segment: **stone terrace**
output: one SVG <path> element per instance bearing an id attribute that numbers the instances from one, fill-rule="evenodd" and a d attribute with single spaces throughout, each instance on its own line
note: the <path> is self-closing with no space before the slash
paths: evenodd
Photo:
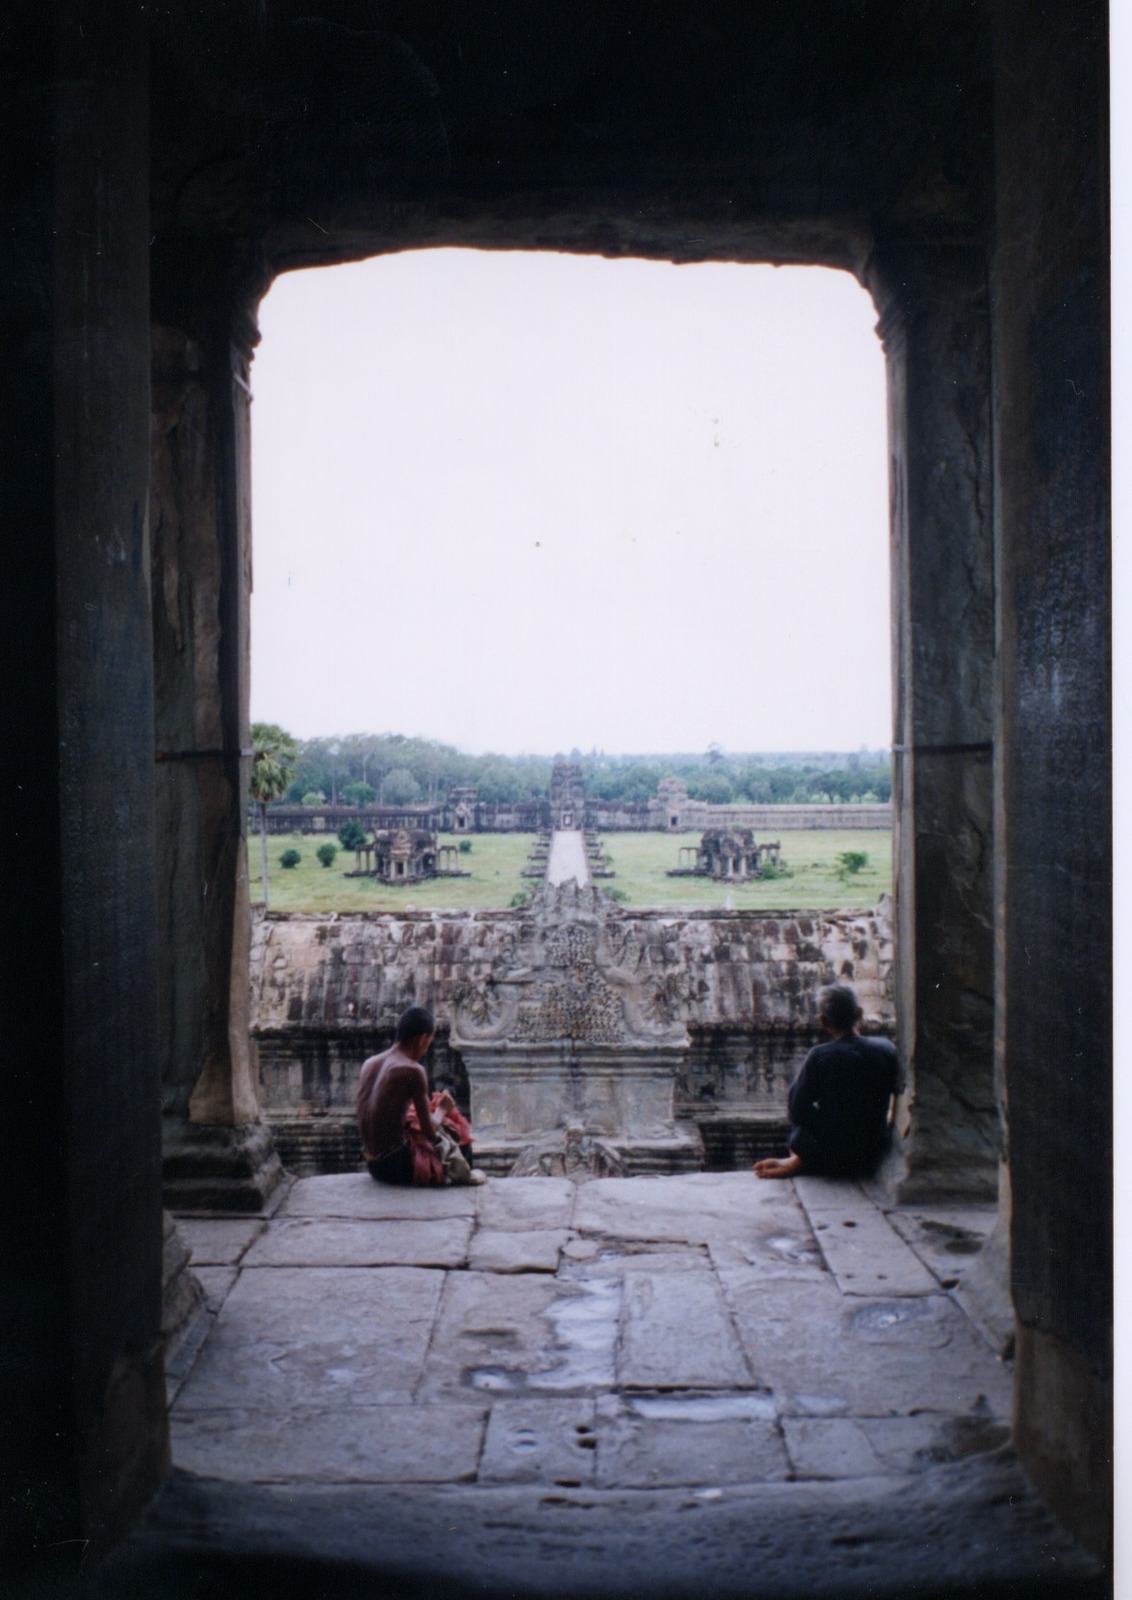
<path id="1" fill-rule="evenodd" d="M 390 1595 L 411 1592 L 410 1572 L 457 1572 L 477 1592 L 804 1595 L 1093 1593 L 1094 1572 L 1040 1511 L 1007 1447 L 1012 1376 L 951 1293 L 992 1219 L 985 1208 L 882 1211 L 859 1186 L 819 1180 L 761 1184 L 745 1173 L 592 1181 L 493 1179 L 481 1190 L 396 1191 L 357 1173 L 298 1181 L 273 1219 L 182 1219 L 210 1312 L 171 1368 L 174 1477 L 116 1561 L 112 1593 L 180 1593 L 176 1575 L 234 1550 L 246 1560 L 343 1559 Z"/>

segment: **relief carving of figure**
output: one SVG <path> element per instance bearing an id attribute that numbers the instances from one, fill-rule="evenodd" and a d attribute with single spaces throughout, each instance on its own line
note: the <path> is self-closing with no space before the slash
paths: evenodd
<path id="1" fill-rule="evenodd" d="M 500 953 L 486 984 L 465 986 L 455 1004 L 454 1038 L 473 1042 L 506 1039 L 521 1043 L 549 1043 L 560 1040 L 583 1044 L 671 1043 L 686 1039 L 681 1014 L 688 979 L 682 972 L 665 975 L 659 1000 L 650 990 L 644 952 L 635 930 L 618 927 L 612 906 L 599 891 L 571 883 L 547 888 Z"/>

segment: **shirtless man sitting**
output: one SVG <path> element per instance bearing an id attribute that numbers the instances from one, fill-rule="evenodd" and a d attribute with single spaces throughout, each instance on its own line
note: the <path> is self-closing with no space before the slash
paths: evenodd
<path id="1" fill-rule="evenodd" d="M 359 1077 L 356 1107 L 367 1169 L 377 1182 L 400 1185 L 445 1183 L 444 1168 L 433 1146 L 444 1124 L 470 1138 L 470 1129 L 459 1114 L 453 1097 L 445 1090 L 430 1101 L 427 1074 L 421 1064 L 433 1042 L 436 1027 L 432 1016 L 423 1006 L 409 1007 L 399 1018 L 393 1047 L 365 1061 Z M 483 1175 L 473 1171 L 470 1182 L 483 1183 Z M 460 1145 L 470 1162 L 471 1145 Z"/>
<path id="2" fill-rule="evenodd" d="M 832 984 L 819 991 L 820 1024 L 832 1039 L 811 1049 L 789 1091 L 788 1110 L 792 1126 L 787 1157 L 758 1160 L 752 1169 L 758 1178 L 784 1178 L 802 1174 L 853 1178 L 872 1175 L 889 1143 L 891 1100 L 903 1090 L 903 1080 L 894 1044 L 885 1038 L 860 1036 L 858 1028 L 863 1014 L 855 992 L 848 984 Z"/>

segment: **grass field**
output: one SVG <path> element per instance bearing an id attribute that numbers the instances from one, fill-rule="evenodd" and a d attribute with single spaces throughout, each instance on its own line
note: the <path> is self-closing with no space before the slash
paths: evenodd
<path id="1" fill-rule="evenodd" d="M 891 833 L 816 830 L 781 834 L 782 857 L 790 876 L 738 886 L 701 879 L 667 878 L 666 870 L 678 864 L 680 846 L 698 844 L 699 834 L 630 833 L 604 835 L 604 846 L 617 876 L 601 886 L 624 894 L 626 906 L 647 907 L 783 910 L 864 908 L 874 906 L 882 893 L 891 892 Z M 532 835 L 480 834 L 472 837 L 472 850 L 458 859 L 471 878 L 434 880 L 397 889 L 369 879 L 348 879 L 343 874 L 354 867 L 354 853 L 340 850 L 331 868 L 323 868 L 314 855 L 324 836 L 271 836 L 268 841 L 270 905 L 273 910 L 305 912 L 507 908 L 516 892 L 533 885 L 519 876 L 532 844 Z M 840 876 L 835 858 L 848 850 L 866 851 L 869 863 L 855 875 Z M 259 836 L 248 838 L 253 902 L 262 899 Z M 297 867 L 283 870 L 278 861 L 286 848 L 298 849 L 302 860 Z M 458 843 L 457 836 L 441 836 L 440 843 Z"/>
<path id="2" fill-rule="evenodd" d="M 700 879 L 666 877 L 667 869 L 678 866 L 680 846 L 696 846 L 700 834 L 617 833 L 604 836 L 603 847 L 617 876 L 602 887 L 623 891 L 630 906 L 721 908 L 769 910 L 864 908 L 874 906 L 882 893 L 891 893 L 892 836 L 889 831 L 816 830 L 781 833 L 781 859 L 790 876 L 733 885 Z M 840 876 L 836 856 L 846 851 L 865 851 L 868 863 L 857 874 Z"/>
<path id="3" fill-rule="evenodd" d="M 354 852 L 341 850 L 330 868 L 321 867 L 315 852 L 324 841 L 337 842 L 333 835 L 275 835 L 268 838 L 269 898 L 271 910 L 309 912 L 507 908 L 514 894 L 530 882 L 519 877 L 533 843 L 530 834 L 482 834 L 473 837 L 471 852 L 458 856 L 461 868 L 472 873 L 470 878 L 429 880 L 422 884 L 391 887 L 370 878 L 347 878 L 343 874 L 354 869 Z M 258 835 L 248 841 L 252 901 L 262 901 L 261 853 Z M 280 867 L 280 857 L 287 848 L 299 850 L 301 864 L 288 870 Z M 459 844 L 457 835 L 440 835 L 440 844 Z"/>

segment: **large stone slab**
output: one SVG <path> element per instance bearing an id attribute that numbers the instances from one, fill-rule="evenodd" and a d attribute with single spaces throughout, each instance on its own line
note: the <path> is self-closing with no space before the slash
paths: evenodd
<path id="1" fill-rule="evenodd" d="M 204 1291 L 208 1310 L 214 1313 L 218 1313 L 239 1274 L 239 1268 L 235 1266 L 206 1266 L 193 1269 Z"/>
<path id="2" fill-rule="evenodd" d="M 238 1407 L 273 1410 L 321 1404 L 329 1407 L 409 1400 L 422 1372 L 444 1277 L 443 1272 L 414 1268 L 245 1268 L 225 1301 L 222 1315 L 177 1400 L 180 1411 Z"/>
<path id="3" fill-rule="evenodd" d="M 782 1427 L 792 1468 L 797 1479 L 831 1480 L 882 1475 L 885 1469 L 873 1448 L 862 1421 L 848 1417 L 821 1418 L 809 1417 L 783 1417 Z"/>
<path id="4" fill-rule="evenodd" d="M 972 1456 L 991 1453 L 1009 1444 L 1010 1430 L 1009 1419 L 977 1412 L 959 1416 L 923 1413 L 910 1417 L 862 1419 L 861 1426 L 884 1469 L 903 1473 L 922 1472 L 939 1465 L 965 1460 Z"/>
<path id="5" fill-rule="evenodd" d="M 475 1478 L 487 1410 L 392 1405 L 352 1406 L 345 1409 L 303 1409 L 281 1413 L 239 1407 L 178 1413 L 173 1418 L 172 1437 L 174 1461 L 185 1471 L 237 1481 L 277 1483 L 298 1482 L 441 1483 Z"/>
<path id="6" fill-rule="evenodd" d="M 752 1384 L 752 1375 L 721 1291 L 713 1276 L 706 1273 L 651 1273 L 640 1271 L 627 1276 L 617 1372 L 622 1387 L 742 1387 Z"/>
<path id="7" fill-rule="evenodd" d="M 312 1177 L 297 1181 L 280 1211 L 280 1216 L 410 1219 L 426 1221 L 458 1216 L 473 1216 L 477 1208 L 477 1197 L 482 1191 L 472 1187 L 446 1186 L 435 1188 L 398 1187 L 378 1183 L 363 1172 Z"/>
<path id="8" fill-rule="evenodd" d="M 790 1469 L 785 1449 L 774 1420 L 717 1418 L 709 1421 L 670 1417 L 641 1417 L 621 1408 L 613 1397 L 598 1406 L 597 1483 L 604 1487 L 652 1487 L 686 1485 L 728 1486 L 785 1479 Z"/>
<path id="9" fill-rule="evenodd" d="M 541 1177 L 492 1179 L 479 1191 L 478 1218 L 481 1227 L 496 1230 L 529 1230 L 537 1228 L 566 1228 L 570 1226 L 578 1187 L 567 1178 Z"/>
<path id="10" fill-rule="evenodd" d="M 773 1390 L 783 1413 L 818 1416 L 907 1414 L 919 1410 L 1009 1416 L 1012 1398 L 1010 1367 L 996 1358 L 962 1311 L 944 1294 L 876 1300 L 843 1296 L 829 1277 L 810 1282 L 781 1280 L 738 1286 L 729 1282 L 727 1291 L 738 1331 L 757 1381 Z"/>
<path id="11" fill-rule="evenodd" d="M 979 1254 L 995 1220 L 996 1207 L 984 1206 L 898 1208 L 885 1214 L 889 1223 L 913 1250 L 943 1286 L 952 1288 Z"/>
<path id="12" fill-rule="evenodd" d="M 479 1468 L 480 1482 L 554 1484 L 560 1487 L 578 1487 L 593 1481 L 597 1442 L 592 1398 L 498 1400 L 492 1407 Z"/>
<path id="13" fill-rule="evenodd" d="M 575 1230 L 617 1238 L 657 1239 L 694 1244 L 728 1240 L 741 1241 L 767 1228 L 773 1219 L 790 1219 L 796 1227 L 801 1214 L 789 1184 L 758 1183 L 749 1173 L 715 1173 L 673 1177 L 597 1180 L 581 1187 L 574 1211 Z"/>
<path id="14" fill-rule="evenodd" d="M 283 1218 L 272 1223 L 252 1247 L 244 1261 L 246 1266 L 383 1266 L 460 1267 L 466 1264 L 473 1219 L 456 1216 L 435 1220 L 403 1219 L 353 1219 Z"/>
<path id="15" fill-rule="evenodd" d="M 526 1394 L 536 1370 L 549 1368 L 554 1362 L 555 1329 L 546 1312 L 562 1291 L 552 1278 L 542 1274 L 501 1275 L 471 1271 L 449 1275 L 431 1342 L 420 1394 L 427 1399 L 482 1405 L 486 1397 Z"/>
<path id="16" fill-rule="evenodd" d="M 798 1279 L 805 1281 L 827 1274 L 825 1262 L 800 1207 L 798 1217 L 774 1217 L 763 1227 L 740 1240 L 713 1240 L 709 1246 L 711 1263 L 725 1282 L 732 1275 L 740 1282 L 751 1283 L 768 1279 Z"/>
<path id="17" fill-rule="evenodd" d="M 797 1478 L 837 1479 L 885 1474 L 923 1472 L 937 1466 L 996 1451 L 1009 1442 L 1010 1429 L 1006 1420 L 979 1414 L 956 1417 L 922 1412 L 915 1416 L 879 1418 L 833 1418 L 785 1417 L 782 1424 L 791 1461 Z"/>
<path id="18" fill-rule="evenodd" d="M 265 1225 L 261 1218 L 196 1218 L 180 1216 L 176 1225 L 190 1250 L 193 1266 L 225 1266 L 237 1264 L 252 1243 L 258 1238 Z"/>
<path id="19" fill-rule="evenodd" d="M 936 1278 L 889 1224 L 883 1213 L 855 1185 L 843 1184 L 826 1185 L 824 1179 L 796 1179 L 796 1188 L 825 1261 L 845 1295 L 918 1295 L 935 1293 L 939 1288 Z"/>
<path id="20" fill-rule="evenodd" d="M 497 1231 L 480 1228 L 471 1243 L 468 1254 L 468 1265 L 472 1270 L 499 1273 L 538 1272 L 552 1273 L 557 1270 L 564 1247 L 572 1236 L 564 1229 L 530 1231 L 508 1230 Z"/>

